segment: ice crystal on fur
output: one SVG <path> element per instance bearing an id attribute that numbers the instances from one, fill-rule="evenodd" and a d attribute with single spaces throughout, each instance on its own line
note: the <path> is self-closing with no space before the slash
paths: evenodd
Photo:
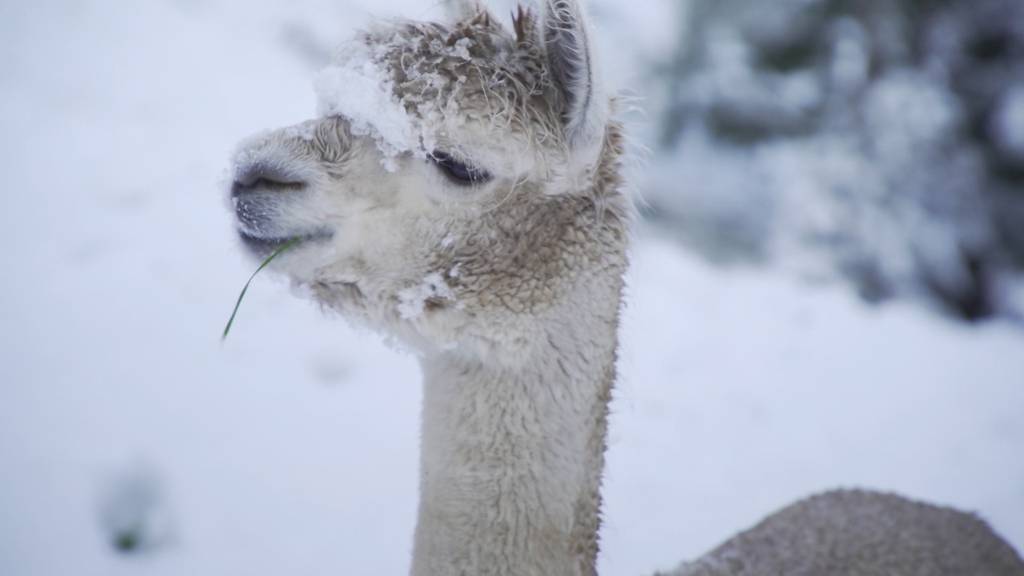
<path id="1" fill-rule="evenodd" d="M 443 300 L 450 301 L 455 299 L 454 293 L 443 277 L 437 273 L 431 273 L 424 278 L 422 282 L 418 285 L 400 292 L 398 310 L 403 319 L 411 320 L 421 317 L 429 300 Z"/>

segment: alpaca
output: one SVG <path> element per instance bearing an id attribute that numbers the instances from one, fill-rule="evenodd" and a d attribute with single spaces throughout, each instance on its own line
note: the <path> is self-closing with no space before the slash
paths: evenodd
<path id="1" fill-rule="evenodd" d="M 616 372 L 617 336 L 633 206 L 623 187 L 623 131 L 594 63 L 584 14 L 576 0 L 545 0 L 537 12 L 519 8 L 509 30 L 474 2 L 453 2 L 458 17 L 447 23 L 395 22 L 375 26 L 347 44 L 317 80 L 320 118 L 243 142 L 236 157 L 231 195 L 242 242 L 258 258 L 297 238 L 303 242 L 272 261 L 270 268 L 289 277 L 322 305 L 382 333 L 418 353 L 424 376 L 420 502 L 412 565 L 412 575 L 595 575 L 608 407 Z M 910 542 L 923 557 L 975 558 L 974 551 L 999 548 L 998 539 L 968 516 L 924 513 L 908 516 L 908 531 L 932 521 L 978 536 L 961 542 L 932 539 Z M 859 540 L 844 538 L 848 507 L 836 506 L 836 516 L 823 519 L 843 552 L 866 553 Z M 751 555 L 736 574 L 774 574 L 775 557 L 767 557 L 765 571 Z M 873 512 L 872 522 L 887 523 L 887 515 Z M 892 558 L 908 560 L 901 547 Z M 812 558 L 818 550 L 798 549 Z M 1021 574 L 1010 569 L 989 574 Z M 881 557 L 875 566 L 893 565 Z"/>
<path id="2" fill-rule="evenodd" d="M 911 501 L 895 495 L 860 491 L 835 491 L 803 500 L 771 516 L 755 527 L 735 537 L 699 559 L 663 576 L 889 576 L 1024 576 L 1024 561 L 979 518 L 957 511 Z"/>

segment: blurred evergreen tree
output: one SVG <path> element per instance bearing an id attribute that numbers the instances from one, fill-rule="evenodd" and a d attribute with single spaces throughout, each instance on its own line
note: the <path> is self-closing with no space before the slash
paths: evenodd
<path id="1" fill-rule="evenodd" d="M 1015 311 L 1001 296 L 1005 282 L 1016 282 L 1024 263 L 1024 1 L 1008 0 L 693 0 L 680 12 L 681 44 L 664 71 L 669 86 L 659 134 L 661 178 L 655 177 L 651 196 L 659 217 L 672 223 L 690 243 L 714 259 L 771 259 L 817 274 L 838 272 L 855 283 L 863 296 L 874 301 L 905 294 L 928 294 L 958 316 L 970 321 Z M 696 190 L 680 190 L 679 181 L 697 183 Z M 681 169 L 689 178 L 670 177 Z"/>

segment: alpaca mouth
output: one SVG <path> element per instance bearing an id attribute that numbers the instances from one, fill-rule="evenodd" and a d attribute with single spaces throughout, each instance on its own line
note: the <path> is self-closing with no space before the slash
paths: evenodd
<path id="1" fill-rule="evenodd" d="M 298 239 L 302 245 L 314 242 L 321 242 L 329 240 L 333 237 L 333 232 L 324 228 L 304 234 L 300 234 L 283 237 L 271 237 L 257 236 L 241 229 L 237 232 L 243 244 L 250 253 L 259 258 L 265 258 L 286 244 Z"/>

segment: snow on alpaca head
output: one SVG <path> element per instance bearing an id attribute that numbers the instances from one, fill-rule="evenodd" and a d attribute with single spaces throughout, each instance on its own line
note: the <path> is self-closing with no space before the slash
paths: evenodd
<path id="1" fill-rule="evenodd" d="M 587 37 L 570 32 L 583 21 L 573 11 L 554 12 L 557 22 L 547 23 L 520 9 L 509 31 L 483 10 L 450 25 L 406 21 L 379 25 L 350 41 L 316 80 L 320 118 L 252 138 L 241 145 L 235 160 L 233 198 L 242 239 L 258 257 L 291 237 L 307 239 L 271 264 L 326 305 L 423 350 L 470 346 L 480 353 L 526 351 L 531 345 L 531 318 L 564 304 L 572 286 L 601 264 L 606 253 L 617 258 L 625 241 L 629 203 L 619 189 L 620 138 L 618 125 L 608 121 L 608 102 L 598 89 L 586 53 L 560 43 Z M 545 14 L 564 5 L 576 11 L 575 4 L 552 0 Z"/>

